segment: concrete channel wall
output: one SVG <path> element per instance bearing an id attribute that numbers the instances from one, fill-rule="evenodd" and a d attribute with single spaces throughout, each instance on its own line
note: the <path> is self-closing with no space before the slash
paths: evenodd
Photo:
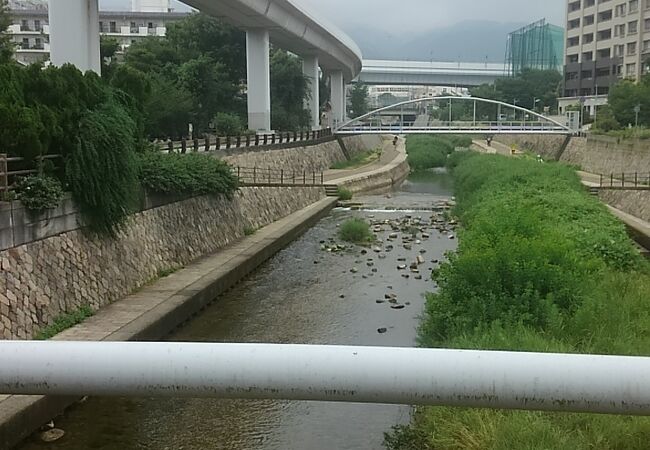
<path id="1" fill-rule="evenodd" d="M 140 212 L 132 216 L 126 227 L 115 240 L 91 235 L 81 227 L 81 219 L 72 200 L 68 198 L 57 208 L 40 215 L 34 215 L 25 210 L 19 202 L 0 203 L 0 339 L 29 339 L 39 330 L 53 322 L 56 317 L 88 305 L 95 310 L 125 296 L 163 273 L 183 266 L 244 236 L 245 232 L 262 227 L 318 201 L 326 195 L 322 188 L 243 188 L 230 200 L 210 196 L 186 199 L 176 198 L 145 197 Z M 343 150 L 335 138 L 309 147 L 277 148 L 235 154 L 226 158 L 230 163 L 251 167 L 272 167 L 298 171 L 327 169 L 335 162 L 346 159 L 346 154 L 381 147 L 380 136 L 354 136 L 345 138 Z"/>

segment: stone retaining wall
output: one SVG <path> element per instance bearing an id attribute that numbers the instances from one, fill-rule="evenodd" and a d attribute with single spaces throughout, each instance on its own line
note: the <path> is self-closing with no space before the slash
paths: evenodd
<path id="1" fill-rule="evenodd" d="M 207 196 L 188 199 L 138 213 L 133 216 L 126 227 L 116 239 L 99 238 L 79 229 L 8 249 L 0 252 L 0 339 L 26 339 L 61 314 L 74 311 L 86 304 L 95 309 L 119 299 L 155 278 L 159 273 L 187 264 L 204 255 L 211 253 L 243 236 L 245 229 L 256 229 L 286 216 L 323 198 L 323 188 L 244 188 L 230 200 L 220 197 Z"/>
<path id="2" fill-rule="evenodd" d="M 645 221 L 650 222 L 650 191 L 614 190 L 601 190 L 598 197 L 604 202 L 620 210 Z"/>
<path id="3" fill-rule="evenodd" d="M 330 169 L 335 163 L 346 160 L 346 155 L 338 141 L 334 139 L 313 146 L 305 147 L 284 148 L 223 155 L 216 154 L 233 166 L 267 168 L 278 170 L 282 169 L 287 173 L 294 171 L 298 173 L 314 171 L 318 172 Z M 382 147 L 382 138 L 377 135 L 362 135 L 356 136 L 343 137 L 342 141 L 350 156 L 369 150 Z"/>

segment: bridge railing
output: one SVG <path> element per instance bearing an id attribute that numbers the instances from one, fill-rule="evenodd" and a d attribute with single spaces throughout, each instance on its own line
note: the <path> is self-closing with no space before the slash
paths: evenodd
<path id="1" fill-rule="evenodd" d="M 0 341 L 0 394 L 15 394 L 81 396 L 88 395 L 111 395 L 145 397 L 204 397 L 258 399 L 308 400 L 368 403 L 447 406 L 639 415 L 650 415 L 650 358 L 642 357 L 410 348 L 215 343 L 124 342 Z"/>
<path id="2" fill-rule="evenodd" d="M 601 189 L 615 189 L 648 190 L 650 189 L 650 172 L 638 173 L 640 172 L 631 172 L 627 173 L 617 173 L 619 174 L 612 173 L 608 175 L 600 174 L 599 179 L 600 177 L 599 184 Z"/>
<path id="3" fill-rule="evenodd" d="M 513 132 L 559 132 L 566 133 L 565 129 L 554 124 L 542 121 L 534 122 L 516 122 L 512 121 L 508 122 L 475 122 L 455 121 L 451 122 L 435 121 L 437 122 L 424 125 L 419 124 L 415 126 L 415 122 L 394 123 L 390 124 L 380 123 L 362 123 L 346 126 L 337 130 L 337 133 L 372 132 L 381 133 L 418 132 L 454 132 L 461 133 L 465 132 L 486 133 Z"/>

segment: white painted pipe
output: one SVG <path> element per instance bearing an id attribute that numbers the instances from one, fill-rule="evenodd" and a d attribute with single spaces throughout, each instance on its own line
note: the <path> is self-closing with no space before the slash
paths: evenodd
<path id="1" fill-rule="evenodd" d="M 396 404 L 434 405 L 646 415 L 650 415 L 650 358 L 634 357 L 498 352 L 404 348 L 248 344 L 0 341 L 0 392 L 11 394 L 91 395 L 209 397 L 335 401 Z"/>

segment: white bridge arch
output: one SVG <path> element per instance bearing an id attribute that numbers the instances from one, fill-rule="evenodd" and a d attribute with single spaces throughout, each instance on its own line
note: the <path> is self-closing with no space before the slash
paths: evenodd
<path id="1" fill-rule="evenodd" d="M 499 101 L 476 97 L 450 96 L 441 96 L 405 101 L 373 111 L 344 123 L 334 129 L 336 134 L 475 134 L 485 135 L 506 134 L 576 134 L 578 130 L 528 109 Z M 445 117 L 433 118 L 433 111 L 444 112 Z M 425 106 L 431 104 L 435 107 L 430 109 Z"/>

